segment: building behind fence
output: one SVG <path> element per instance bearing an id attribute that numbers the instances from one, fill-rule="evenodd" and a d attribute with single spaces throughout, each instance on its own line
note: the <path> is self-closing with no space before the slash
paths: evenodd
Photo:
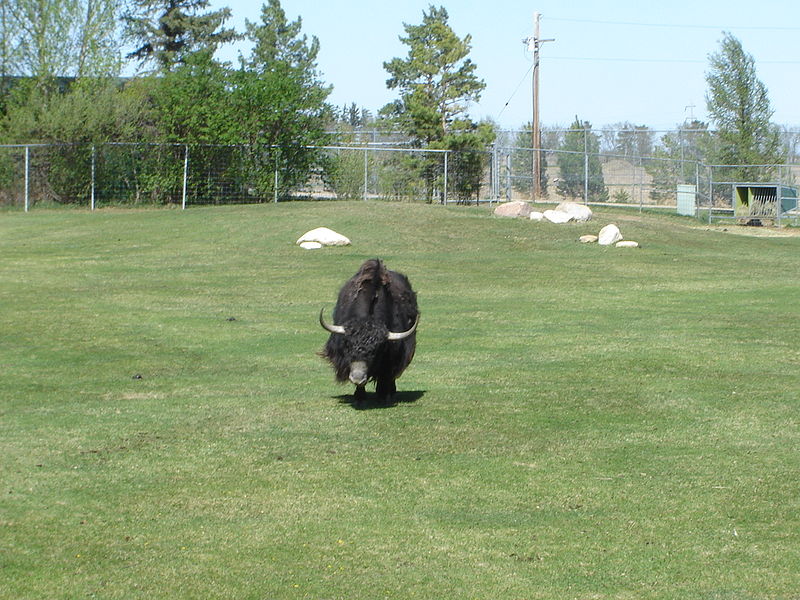
<path id="1" fill-rule="evenodd" d="M 302 184 L 285 185 L 280 169 L 261 161 L 259 149 L 244 145 L 116 144 L 66 144 L 0 146 L 0 205 L 29 210 L 37 206 L 72 205 L 94 209 L 113 205 L 172 204 L 186 208 L 195 205 L 257 203 L 304 199 L 328 200 L 357 199 L 439 203 L 470 203 L 533 199 L 532 149 L 498 146 L 487 152 L 462 152 L 414 149 L 379 145 L 310 147 L 317 155 L 315 172 Z M 536 201 L 557 203 L 565 200 L 675 210 L 692 194 L 695 217 L 735 218 L 742 185 L 774 187 L 779 195 L 777 219 L 798 219 L 797 208 L 791 205 L 800 165 L 711 166 L 692 161 L 546 150 L 541 150 L 545 174 L 541 195 Z"/>

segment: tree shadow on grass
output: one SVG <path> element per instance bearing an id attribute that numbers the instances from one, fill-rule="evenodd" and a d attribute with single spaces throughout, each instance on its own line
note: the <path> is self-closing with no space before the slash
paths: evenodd
<path id="1" fill-rule="evenodd" d="M 379 398 L 376 393 L 367 393 L 365 398 L 359 401 L 355 399 L 353 394 L 343 394 L 334 397 L 341 404 L 349 405 L 356 410 L 367 410 L 391 408 L 401 404 L 410 404 L 414 403 L 423 397 L 426 392 L 422 390 L 414 391 L 399 391 L 394 394 L 390 400 L 384 400 Z"/>

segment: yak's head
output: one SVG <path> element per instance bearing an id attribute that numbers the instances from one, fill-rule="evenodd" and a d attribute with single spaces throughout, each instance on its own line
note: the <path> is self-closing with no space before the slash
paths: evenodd
<path id="1" fill-rule="evenodd" d="M 402 332 L 392 332 L 378 320 L 369 318 L 361 319 L 354 319 L 337 325 L 333 325 L 326 322 L 323 315 L 324 309 L 320 313 L 320 323 L 323 328 L 332 334 L 342 337 L 340 341 L 341 354 L 339 358 L 346 359 L 340 368 L 348 371 L 347 376 L 351 382 L 357 386 L 365 385 L 370 375 L 371 368 L 383 345 L 405 339 L 415 333 L 419 319 L 407 330 Z"/>

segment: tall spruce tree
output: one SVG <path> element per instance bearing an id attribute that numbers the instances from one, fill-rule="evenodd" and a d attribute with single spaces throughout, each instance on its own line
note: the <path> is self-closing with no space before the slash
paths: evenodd
<path id="1" fill-rule="evenodd" d="M 779 128 L 771 123 L 772 112 L 766 86 L 757 78 L 754 58 L 745 52 L 740 41 L 726 31 L 720 44 L 720 49 L 709 57 L 710 69 L 706 74 L 708 89 L 706 96 L 707 110 L 718 129 L 719 143 L 715 155 L 709 158 L 718 164 L 731 165 L 768 165 L 781 162 L 784 158 L 781 148 Z M 768 176 L 764 171 L 750 167 L 732 169 L 729 176 L 742 180 Z"/>
<path id="2" fill-rule="evenodd" d="M 478 100 L 486 84 L 475 75 L 476 65 L 468 57 L 471 47 L 471 36 L 458 37 L 448 23 L 449 16 L 445 8 L 430 6 L 428 13 L 423 10 L 423 22 L 419 25 L 404 24 L 406 36 L 399 39 L 410 48 L 405 59 L 395 58 L 383 64 L 390 76 L 386 87 L 399 90 L 400 99 L 384 108 L 384 113 L 391 116 L 421 145 L 442 141 L 448 132 L 454 129 L 462 129 L 471 125 L 466 113 L 470 102 Z"/>
<path id="3" fill-rule="evenodd" d="M 228 8 L 202 13 L 209 5 L 209 0 L 131 0 L 130 8 L 123 17 L 126 38 L 138 47 L 126 56 L 138 61 L 143 65 L 153 64 L 156 71 L 167 72 L 182 64 L 188 54 L 201 50 L 216 50 L 220 45 L 234 41 L 239 37 L 233 29 L 221 28 L 230 17 L 232 12 Z"/>
<path id="4" fill-rule="evenodd" d="M 495 138 L 494 128 L 488 123 L 475 123 L 466 115 L 470 103 L 478 100 L 486 84 L 475 74 L 476 66 L 468 56 L 471 49 L 471 35 L 459 38 L 449 25 L 449 15 L 444 7 L 430 6 L 419 25 L 404 24 L 406 35 L 399 38 L 409 49 L 406 58 L 395 58 L 382 64 L 390 76 L 386 83 L 388 88 L 398 90 L 401 98 L 381 108 L 381 115 L 392 122 L 411 137 L 416 147 L 456 151 L 452 165 L 453 176 L 450 181 L 460 199 L 465 200 L 477 196 L 484 159 L 480 154 Z M 427 192 L 432 194 L 439 168 L 431 157 L 418 163 L 427 184 Z"/>

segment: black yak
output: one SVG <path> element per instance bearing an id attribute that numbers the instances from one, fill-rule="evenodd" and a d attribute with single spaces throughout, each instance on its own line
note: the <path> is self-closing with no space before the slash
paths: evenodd
<path id="1" fill-rule="evenodd" d="M 416 296 L 406 275 L 387 269 L 379 259 L 372 259 L 364 262 L 358 272 L 341 287 L 333 314 L 334 325 L 327 324 L 323 316 L 324 308 L 320 313 L 320 324 L 331 334 L 321 354 L 330 361 L 339 382 L 351 381 L 356 387 L 354 397 L 357 402 L 366 398 L 365 386 L 368 381 L 376 381 L 376 394 L 381 401 L 388 401 L 396 391 L 395 381 L 410 363 L 415 353 L 416 341 L 416 330 L 419 318 Z"/>

